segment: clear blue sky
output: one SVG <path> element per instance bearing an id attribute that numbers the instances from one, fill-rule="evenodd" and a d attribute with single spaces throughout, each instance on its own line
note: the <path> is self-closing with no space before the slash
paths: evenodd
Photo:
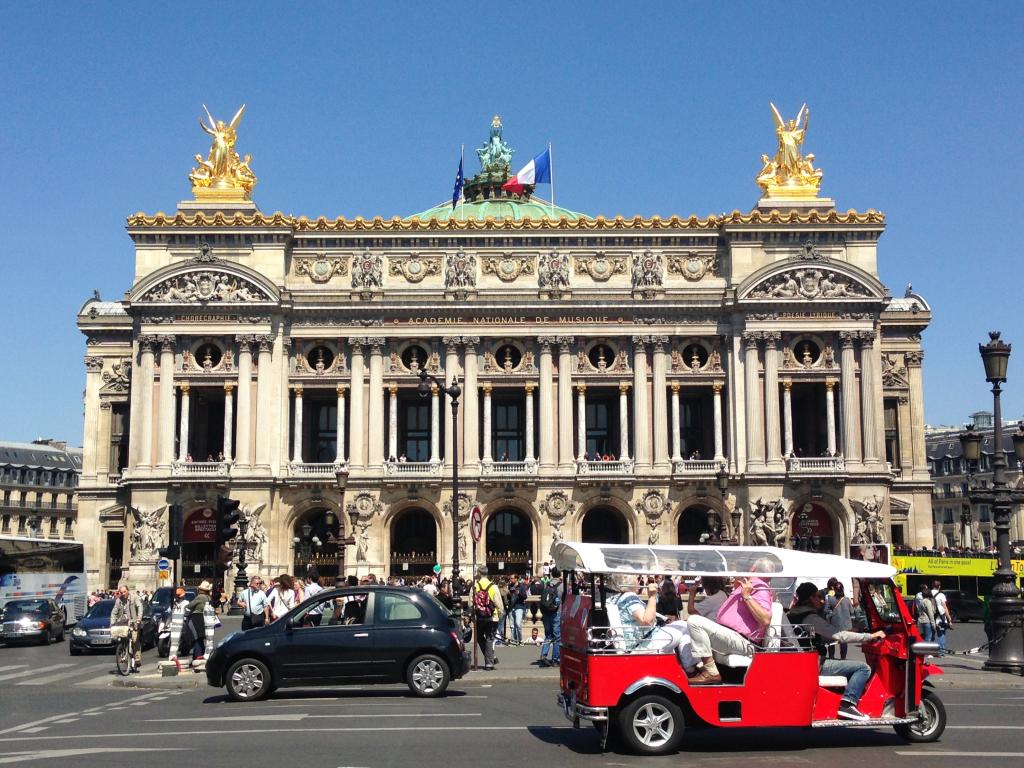
<path id="1" fill-rule="evenodd" d="M 1024 414 L 1024 322 L 1021 318 L 1020 197 L 1024 174 L 1023 4 L 1017 3 L 742 4 L 708 3 L 303 3 L 41 4 L 2 2 L 3 44 L 0 48 L 0 211 L 4 269 L 0 290 L 0 440 L 55 436 L 81 444 L 84 339 L 75 328 L 75 312 L 95 287 L 107 298 L 119 298 L 130 287 L 134 256 L 123 222 L 132 211 L 170 211 L 190 193 L 186 177 L 194 154 L 209 147 L 196 122 L 205 101 L 218 117 L 248 103 L 238 142 L 260 180 L 254 197 L 262 210 L 311 215 L 407 215 L 449 196 L 461 142 L 467 145 L 467 172 L 477 169 L 472 149 L 485 138 L 491 115 L 501 113 L 517 165 L 553 141 L 558 203 L 589 214 L 706 214 L 753 208 L 760 154 L 774 149 L 769 99 L 788 114 L 807 101 L 813 113 L 806 147 L 825 171 L 823 191 L 843 209 L 881 209 L 889 220 L 879 251 L 881 276 L 897 296 L 910 281 L 934 306 L 935 321 L 924 337 L 927 421 L 951 424 L 990 404 L 976 345 L 994 327 L 1016 345 L 1005 402 L 1007 416 Z"/>

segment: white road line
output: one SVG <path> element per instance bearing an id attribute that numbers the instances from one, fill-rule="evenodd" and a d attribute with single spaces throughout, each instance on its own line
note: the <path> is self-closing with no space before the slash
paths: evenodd
<path id="1" fill-rule="evenodd" d="M 270 720 L 293 722 L 309 719 L 321 719 L 325 718 L 338 719 L 434 718 L 439 717 L 481 717 L 483 713 L 412 713 L 390 714 L 333 714 L 283 713 L 279 714 L 217 717 L 216 721 L 220 723 Z M 164 722 L 195 722 L 196 717 L 180 718 L 151 719 L 144 721 L 157 723 Z"/>
<path id="2" fill-rule="evenodd" d="M 954 725 L 946 727 L 946 730 L 1024 730 L 1024 725 L 1016 726 L 1018 725 Z"/>
<path id="3" fill-rule="evenodd" d="M 156 749 L 152 748 L 101 748 L 87 748 L 56 750 L 43 750 L 35 752 L 29 752 L 13 753 L 0 756 L 0 764 L 10 764 L 35 760 L 62 758 L 98 754 L 127 752 L 144 751 L 184 751 L 188 748 L 173 747 Z"/>
<path id="4" fill-rule="evenodd" d="M 17 685 L 26 686 L 34 686 L 45 685 L 57 681 L 92 673 L 101 669 L 110 669 L 109 663 L 101 663 L 64 671 L 56 674 L 38 677 L 16 683 Z"/>
<path id="5" fill-rule="evenodd" d="M 1005 757 L 1020 758 L 1021 752 L 988 752 L 966 751 L 936 751 L 916 750 L 914 751 L 896 751 L 895 755 L 908 756 L 918 758 L 943 757 L 973 758 L 984 757 Z"/>
<path id="6" fill-rule="evenodd" d="M 71 717 L 73 718 L 68 718 L 54 721 L 54 724 L 66 724 L 76 722 L 81 718 L 75 717 Z"/>
<path id="7" fill-rule="evenodd" d="M 224 703 L 216 705 L 218 712 L 225 711 L 236 711 L 253 712 L 281 710 L 285 709 L 289 710 L 315 708 L 330 708 L 334 707 L 347 708 L 363 708 L 414 707 L 423 705 L 422 700 L 413 700 L 386 702 L 369 702 L 349 701 L 311 704 L 304 700 L 291 700 L 283 699 L 278 703 L 264 702 L 244 704 L 234 704 Z M 450 703 L 458 703 L 455 699 Z"/>
<path id="8" fill-rule="evenodd" d="M 0 730 L 0 734 L 4 734 L 19 731 L 52 722 L 59 719 L 76 716 L 79 712 L 70 712 L 56 715 L 4 729 Z"/>
<path id="9" fill-rule="evenodd" d="M 24 729 L 20 732 L 25 733 L 35 733 L 43 731 L 48 729 L 48 726 L 39 726 L 31 728 Z"/>
<path id="10" fill-rule="evenodd" d="M 43 673 L 74 666 L 71 662 L 44 667 L 31 669 L 24 671 L 0 675 L 0 681 L 15 679 Z"/>
<path id="11" fill-rule="evenodd" d="M 0 672 L 17 669 L 23 668 L 27 665 L 23 664 L 16 664 L 10 665 L 0 666 Z"/>

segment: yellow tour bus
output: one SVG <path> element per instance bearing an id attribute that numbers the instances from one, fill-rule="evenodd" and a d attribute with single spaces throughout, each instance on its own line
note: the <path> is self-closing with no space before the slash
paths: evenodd
<path id="1" fill-rule="evenodd" d="M 990 594 L 994 583 L 993 574 L 998 566 L 996 557 L 978 556 L 951 556 L 901 555 L 893 553 L 891 563 L 898 571 L 895 580 L 904 596 L 911 596 L 917 593 L 921 585 L 939 579 L 945 589 L 953 589 L 981 597 Z M 1016 559 L 1011 561 L 1019 585 L 1024 574 L 1024 560 Z"/>

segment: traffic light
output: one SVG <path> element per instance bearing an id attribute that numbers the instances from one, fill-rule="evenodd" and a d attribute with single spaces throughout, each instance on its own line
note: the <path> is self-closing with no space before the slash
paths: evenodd
<path id="1" fill-rule="evenodd" d="M 240 518 L 239 507 L 241 502 L 225 497 L 218 497 L 217 502 L 216 530 L 217 558 L 218 563 L 224 566 L 229 565 L 234 555 L 232 541 L 238 534 L 237 524 Z"/>
<path id="2" fill-rule="evenodd" d="M 167 546 L 159 548 L 158 552 L 161 557 L 176 560 L 180 557 L 183 529 L 183 506 L 176 504 L 172 504 L 169 508 L 168 516 L 169 528 L 168 542 Z"/>
<path id="3" fill-rule="evenodd" d="M 180 545 L 174 544 L 166 547 L 162 547 L 158 549 L 159 556 L 173 560 L 177 560 L 180 556 Z"/>

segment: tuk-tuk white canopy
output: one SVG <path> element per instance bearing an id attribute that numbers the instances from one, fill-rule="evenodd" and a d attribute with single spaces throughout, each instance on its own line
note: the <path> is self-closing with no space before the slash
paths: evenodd
<path id="1" fill-rule="evenodd" d="M 668 546 L 622 545 L 568 542 L 563 541 L 552 546 L 551 554 L 558 569 L 600 573 L 652 574 L 678 576 L 764 576 L 797 578 L 834 577 L 846 582 L 856 578 L 884 579 L 893 577 L 897 570 L 891 566 L 862 560 L 852 560 L 835 555 L 814 553 L 771 547 L 715 546 Z"/>

